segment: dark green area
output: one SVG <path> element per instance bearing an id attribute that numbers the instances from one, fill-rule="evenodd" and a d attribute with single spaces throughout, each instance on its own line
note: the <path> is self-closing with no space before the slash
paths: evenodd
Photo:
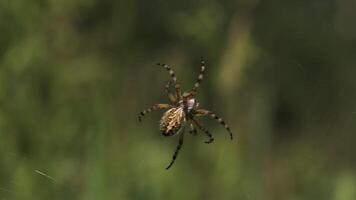
<path id="1" fill-rule="evenodd" d="M 293 1 L 271 0 L 238 1 L 196 0 L 169 1 L 157 0 L 148 1 L 72 0 L 56 1 L 52 0 L 0 1 L 0 199 L 84 199 L 203 199 L 290 200 L 356 200 L 356 25 L 356 5 L 353 1 L 337 0 Z M 235 140 L 230 141 L 228 134 L 218 123 L 208 118 L 200 119 L 214 135 L 215 142 L 207 146 L 205 134 L 186 135 L 185 142 L 176 162 L 170 170 L 166 170 L 178 141 L 178 137 L 164 137 L 159 133 L 158 124 L 162 111 L 145 116 L 142 124 L 137 121 L 138 112 L 154 104 L 168 102 L 163 89 L 170 76 L 165 70 L 155 65 L 156 62 L 168 63 L 175 69 L 184 89 L 189 90 L 196 80 L 201 56 L 207 61 L 207 71 L 197 97 L 202 107 L 214 111 L 224 118 L 234 132 Z"/>

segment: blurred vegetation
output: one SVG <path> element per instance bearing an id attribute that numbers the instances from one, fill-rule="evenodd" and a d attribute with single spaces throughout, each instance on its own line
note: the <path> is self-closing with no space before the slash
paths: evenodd
<path id="1" fill-rule="evenodd" d="M 356 49 L 355 2 L 343 0 L 258 1 L 228 0 L 165 1 L 161 0 L 146 1 L 74 0 L 56 1 L 52 0 L 0 1 L 0 199 L 241 199 L 303 200 L 307 199 L 356 200 L 356 161 L 354 153 L 356 149 Z M 150 114 L 140 125 L 137 121 L 137 113 L 155 103 L 168 102 L 162 90 L 169 77 L 165 70 L 155 66 L 156 61 L 172 64 L 185 89 L 190 89 L 198 74 L 200 55 L 207 61 L 207 72 L 198 97 L 202 107 L 215 111 L 225 118 L 235 135 L 236 140 L 230 141 L 223 128 L 213 120 L 201 119 L 217 139 L 211 144 L 206 146 L 204 133 L 195 137 L 188 135 L 175 165 L 168 171 L 164 169 L 169 162 L 177 143 L 177 137 L 163 137 L 158 130 L 159 112 Z"/>

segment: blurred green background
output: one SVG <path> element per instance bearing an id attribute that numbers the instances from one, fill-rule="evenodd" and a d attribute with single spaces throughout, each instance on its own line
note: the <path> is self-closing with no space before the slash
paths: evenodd
<path id="1" fill-rule="evenodd" d="M 109 0 L 16 0 L 4 1 L 0 2 L 0 200 L 15 199 L 81 199 L 85 200 L 108 199 L 209 199 L 284 200 L 356 200 L 356 25 L 356 1 L 338 0 L 291 1 L 275 0 L 224 0 L 167 1 Z M 233 142 L 220 124 L 208 118 L 201 120 L 215 136 L 215 142 L 209 145 L 205 144 L 205 134 L 186 135 L 185 142 L 176 162 L 170 170 L 166 170 L 178 141 L 178 137 L 164 137 L 159 133 L 158 124 L 162 111 L 146 115 L 141 125 L 137 120 L 138 113 L 154 104 L 167 102 L 163 89 L 170 76 L 165 70 L 155 65 L 156 61 L 172 65 L 184 88 L 190 90 L 198 74 L 201 55 L 207 61 L 207 70 L 198 95 L 201 106 L 222 115 L 236 136 Z"/>

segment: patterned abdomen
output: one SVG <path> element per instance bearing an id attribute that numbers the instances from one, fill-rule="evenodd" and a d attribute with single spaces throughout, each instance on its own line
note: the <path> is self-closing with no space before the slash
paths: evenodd
<path id="1" fill-rule="evenodd" d="M 160 130 L 161 130 L 163 135 L 168 136 L 174 135 L 181 127 L 185 121 L 185 114 L 182 107 L 174 107 L 176 108 L 172 108 L 165 112 L 163 116 L 160 121 Z"/>

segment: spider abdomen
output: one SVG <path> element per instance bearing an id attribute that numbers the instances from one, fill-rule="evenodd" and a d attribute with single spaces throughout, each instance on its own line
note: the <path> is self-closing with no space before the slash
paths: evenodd
<path id="1" fill-rule="evenodd" d="M 165 112 L 162 117 L 160 121 L 160 130 L 161 130 L 163 135 L 167 136 L 171 136 L 178 132 L 178 131 L 182 126 L 185 121 L 185 115 L 184 111 L 182 107 L 174 107 Z"/>

